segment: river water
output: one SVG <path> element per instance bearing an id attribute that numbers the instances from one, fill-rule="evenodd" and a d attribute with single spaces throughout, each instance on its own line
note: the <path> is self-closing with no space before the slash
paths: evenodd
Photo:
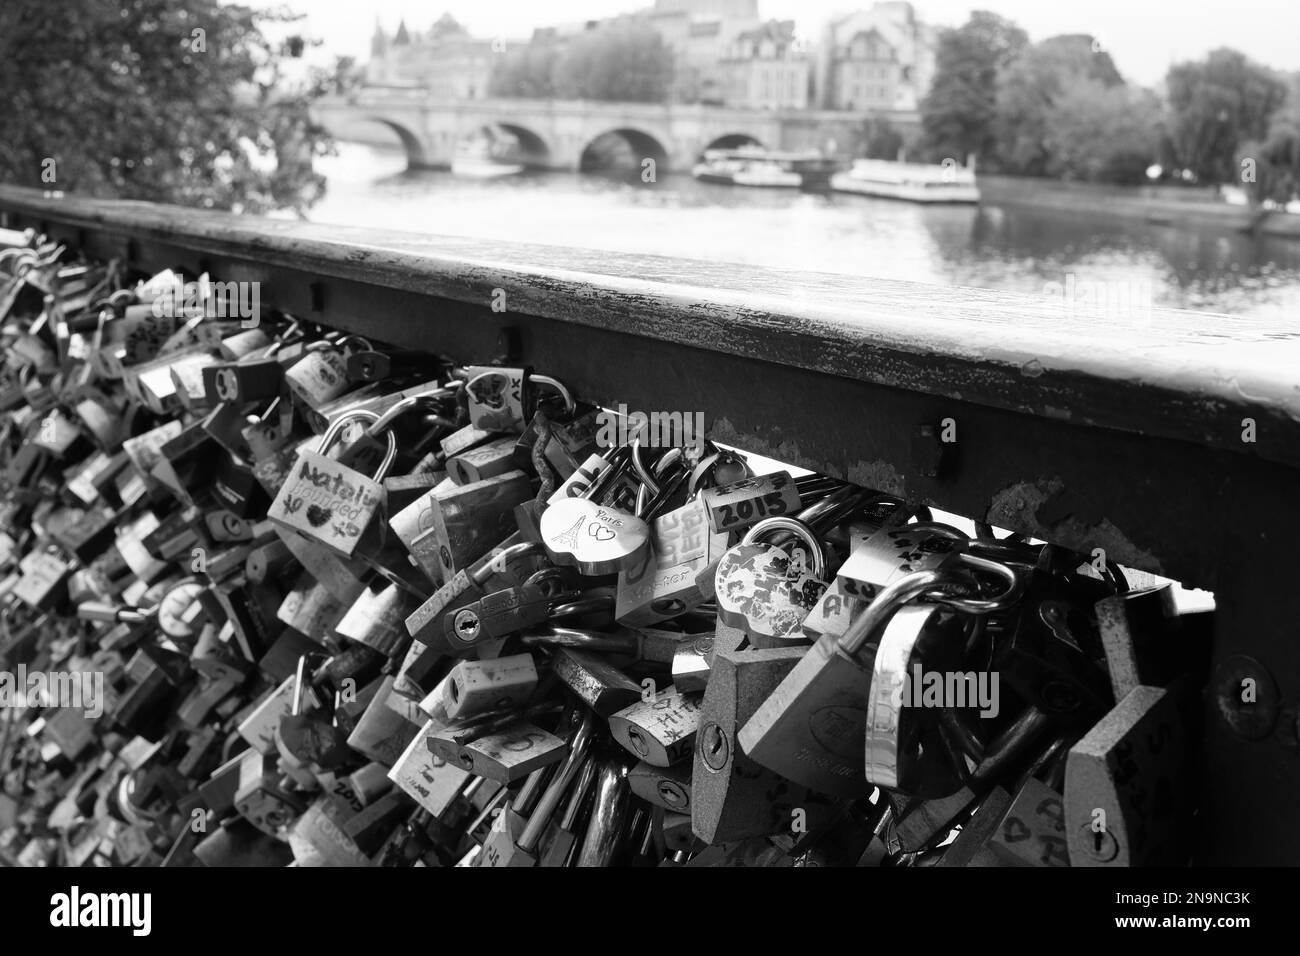
<path id="1" fill-rule="evenodd" d="M 926 206 L 850 195 L 752 189 L 698 183 L 688 175 L 664 175 L 651 185 L 593 174 L 536 171 L 490 181 L 464 179 L 442 171 L 406 171 L 402 153 L 342 142 L 338 155 L 317 164 L 329 181 L 328 195 L 310 212 L 312 221 L 741 263 L 769 267 L 887 277 L 948 286 L 966 286 L 1040 294 L 1051 284 L 1096 283 L 1131 290 L 1135 301 L 1147 296 L 1153 306 L 1282 319 L 1300 314 L 1300 239 L 1250 238 L 1230 231 L 1157 225 L 1129 219 L 1081 218 L 1057 211 L 1004 207 L 986 201 L 978 207 Z"/>

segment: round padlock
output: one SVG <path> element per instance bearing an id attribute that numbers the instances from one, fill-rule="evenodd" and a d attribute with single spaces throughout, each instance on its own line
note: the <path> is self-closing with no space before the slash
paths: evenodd
<path id="1" fill-rule="evenodd" d="M 810 642 L 800 625 L 829 585 L 825 580 L 825 554 L 821 543 L 808 527 L 796 519 L 775 516 L 755 524 L 738 545 L 728 550 L 720 560 L 715 576 L 716 599 L 719 619 L 727 624 L 744 630 L 753 645 L 760 648 Z M 803 547 L 789 546 L 790 550 L 763 542 L 762 538 L 777 532 L 791 532 Z"/>

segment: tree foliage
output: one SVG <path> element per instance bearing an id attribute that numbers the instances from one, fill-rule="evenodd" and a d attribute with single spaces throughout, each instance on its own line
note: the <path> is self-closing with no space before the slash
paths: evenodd
<path id="1" fill-rule="evenodd" d="M 1159 147 L 1161 108 L 1155 96 L 1148 91 L 1078 76 L 1060 92 L 1045 120 L 1046 173 L 1057 177 L 1095 182 L 1139 184 L 1145 181 L 1146 171 L 1156 157 Z"/>
<path id="2" fill-rule="evenodd" d="M 921 106 L 922 124 L 927 152 L 933 157 L 952 157 L 961 161 L 969 153 L 984 156 L 991 154 L 995 145 L 994 121 L 996 114 L 997 76 L 1027 45 L 1027 33 L 1012 22 L 988 11 L 974 11 L 966 24 L 941 35 L 937 48 L 935 75 L 932 87 Z"/>
<path id="3" fill-rule="evenodd" d="M 1266 135 L 1262 140 L 1249 140 L 1243 144 L 1237 157 L 1236 168 L 1253 203 L 1258 204 L 1265 200 L 1286 203 L 1300 196 L 1300 74 L 1295 74 L 1291 79 L 1286 102 L 1270 117 Z"/>
<path id="4" fill-rule="evenodd" d="M 1170 113 L 1170 142 L 1176 164 L 1191 171 L 1201 180 L 1209 182 L 1235 182 L 1239 176 L 1236 161 L 1242 143 L 1248 140 L 1262 141 L 1267 134 L 1270 116 L 1283 104 L 1287 88 L 1272 70 L 1253 62 L 1236 50 L 1221 48 L 1211 52 L 1204 60 L 1176 64 L 1170 68 L 1166 80 Z"/>
<path id="5" fill-rule="evenodd" d="M 524 97 L 550 97 L 631 102 L 662 102 L 666 100 L 673 76 L 673 54 L 657 30 L 645 25 L 626 24 L 585 32 L 563 42 L 543 39 L 513 49 L 495 71 L 490 87 L 493 95 Z"/>
<path id="6" fill-rule="evenodd" d="M 306 69 L 299 60 L 306 42 L 296 35 L 278 42 L 269 39 L 263 28 L 286 32 L 298 18 L 283 12 L 267 13 L 211 0 L 134 0 L 5 0 L 0 6 L 0 103 L 4 104 L 4 134 L 0 141 L 0 179 L 37 188 L 250 212 L 287 208 L 301 213 L 323 194 L 324 178 L 312 170 L 312 159 L 332 149 L 327 133 L 309 118 L 309 104 L 317 95 L 350 81 L 347 63 L 336 73 Z M 295 71 L 302 76 L 292 85 L 287 78 Z"/>
<path id="7" fill-rule="evenodd" d="M 998 167 L 1006 171 L 1027 175 L 1045 175 L 1051 162 L 1048 140 L 1048 128 L 1055 109 L 1063 94 L 1083 81 L 1111 89 L 1122 85 L 1123 81 L 1108 53 L 1100 49 L 1090 35 L 1064 35 L 1046 39 L 1027 48 L 1004 69 L 998 77 L 995 127 Z"/>

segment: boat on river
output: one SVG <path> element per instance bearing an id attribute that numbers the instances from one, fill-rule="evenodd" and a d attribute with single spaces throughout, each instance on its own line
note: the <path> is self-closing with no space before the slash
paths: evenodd
<path id="1" fill-rule="evenodd" d="M 980 195 L 973 170 L 953 165 L 910 163 L 868 159 L 857 159 L 849 170 L 833 174 L 830 179 L 831 190 L 924 203 L 979 203 Z"/>
<path id="2" fill-rule="evenodd" d="M 693 167 L 692 174 L 696 179 L 706 182 L 741 186 L 771 188 L 799 188 L 805 185 L 805 174 L 808 168 L 823 162 L 821 154 L 816 152 L 774 152 L 755 145 L 731 149 L 710 149 L 705 151 L 702 161 Z"/>
<path id="3" fill-rule="evenodd" d="M 456 175 L 473 178 L 495 178 L 517 174 L 524 170 L 525 164 L 521 161 L 520 146 L 516 137 L 508 136 L 479 136 L 463 141 L 458 145 L 451 164 L 451 172 Z"/>

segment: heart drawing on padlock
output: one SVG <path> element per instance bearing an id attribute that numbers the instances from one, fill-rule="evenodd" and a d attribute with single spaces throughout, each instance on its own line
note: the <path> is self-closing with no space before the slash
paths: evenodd
<path id="1" fill-rule="evenodd" d="M 640 562 L 649 546 L 650 532 L 645 522 L 631 514 L 581 498 L 568 498 L 551 504 L 541 516 L 540 531 L 544 545 L 555 562 L 577 567 L 586 574 L 613 573 Z"/>
<path id="2" fill-rule="evenodd" d="M 306 517 L 309 523 L 314 527 L 321 527 L 331 520 L 333 513 L 332 509 L 324 508 L 314 504 L 310 504 L 306 510 Z"/>

